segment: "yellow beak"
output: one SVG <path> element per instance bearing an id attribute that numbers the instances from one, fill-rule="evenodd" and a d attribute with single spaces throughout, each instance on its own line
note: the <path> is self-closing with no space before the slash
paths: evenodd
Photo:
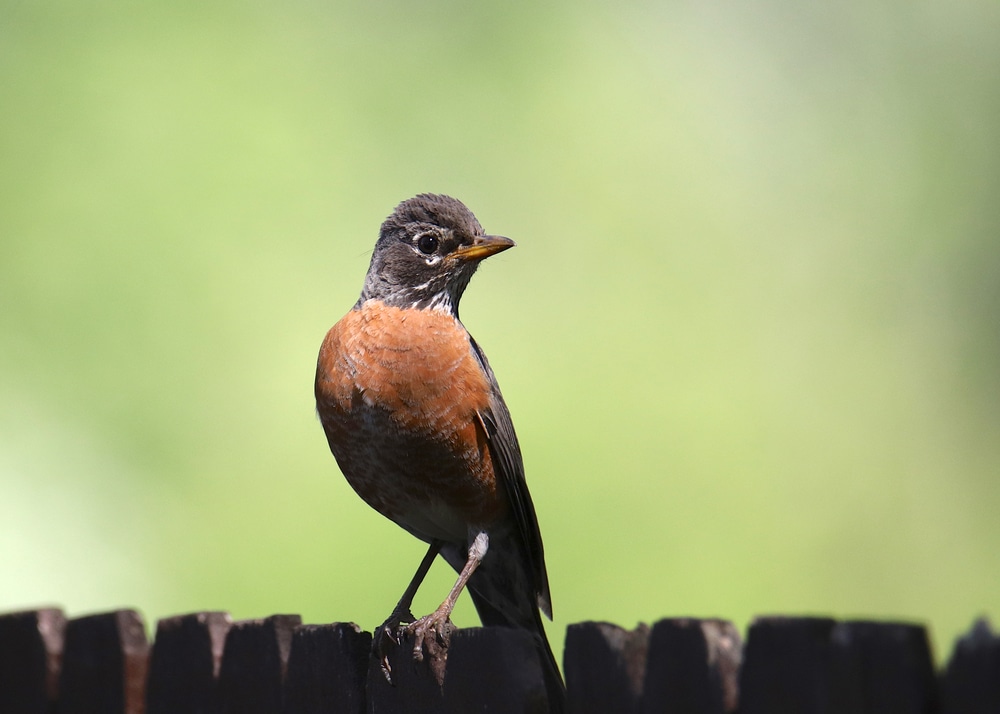
<path id="1" fill-rule="evenodd" d="M 452 256 L 462 261 L 478 261 L 517 245 L 514 241 L 506 237 L 494 235 L 484 235 L 476 237 L 471 245 L 463 245 L 452 251 Z"/>

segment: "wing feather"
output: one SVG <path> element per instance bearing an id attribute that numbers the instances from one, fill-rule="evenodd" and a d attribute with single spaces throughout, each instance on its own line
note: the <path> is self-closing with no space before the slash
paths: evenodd
<path id="1" fill-rule="evenodd" d="M 538 521 L 525 478 L 522 455 L 509 411 L 504 401 L 495 376 L 484 353 L 475 340 L 470 337 L 474 353 L 492 386 L 490 408 L 478 414 L 486 430 L 490 452 L 497 475 L 504 485 L 530 567 L 539 608 L 551 619 L 552 615 L 551 600 L 544 558 L 544 551 Z"/>

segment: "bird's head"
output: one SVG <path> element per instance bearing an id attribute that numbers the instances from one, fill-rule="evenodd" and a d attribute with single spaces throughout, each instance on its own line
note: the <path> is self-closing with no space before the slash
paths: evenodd
<path id="1" fill-rule="evenodd" d="M 457 314 L 459 300 L 481 260 L 515 245 L 509 238 L 485 234 L 474 214 L 461 202 L 446 195 L 422 194 L 399 204 L 382 225 L 359 302 L 376 299 L 396 307 L 434 309 Z"/>

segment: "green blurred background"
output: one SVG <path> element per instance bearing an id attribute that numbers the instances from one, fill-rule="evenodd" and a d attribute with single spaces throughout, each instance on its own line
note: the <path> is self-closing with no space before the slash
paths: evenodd
<path id="1" fill-rule="evenodd" d="M 357 297 L 379 224 L 399 200 L 426 190 L 464 199 L 489 231 L 513 236 L 520 246 L 486 263 L 465 297 L 462 318 L 490 355 L 517 425 L 547 549 L 556 618 L 549 631 L 559 648 L 566 624 L 596 618 L 630 626 L 670 615 L 724 616 L 744 625 L 755 614 L 782 613 L 908 619 L 930 624 L 939 658 L 976 615 L 1000 615 L 1000 7 L 996 2 L 801 3 L 788 0 L 623 3 L 6 2 L 0 13 L 0 611 L 58 603 L 72 615 L 134 605 L 149 619 L 200 609 L 226 609 L 239 619 L 293 611 L 311 622 L 354 620 L 370 629 L 387 615 L 418 562 L 424 546 L 363 505 L 341 478 L 314 415 L 312 379 L 318 343 Z M 438 564 L 414 608 L 427 612 L 441 601 L 454 575 Z M 473 607 L 463 600 L 455 621 L 476 625 Z"/>

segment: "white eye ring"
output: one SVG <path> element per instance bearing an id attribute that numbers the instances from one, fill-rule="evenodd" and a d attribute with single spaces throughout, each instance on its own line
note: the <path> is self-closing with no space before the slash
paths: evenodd
<path id="1" fill-rule="evenodd" d="M 417 236 L 415 243 L 418 250 L 423 254 L 429 256 L 433 255 L 437 251 L 440 242 L 438 236 L 433 233 L 428 232 Z"/>

